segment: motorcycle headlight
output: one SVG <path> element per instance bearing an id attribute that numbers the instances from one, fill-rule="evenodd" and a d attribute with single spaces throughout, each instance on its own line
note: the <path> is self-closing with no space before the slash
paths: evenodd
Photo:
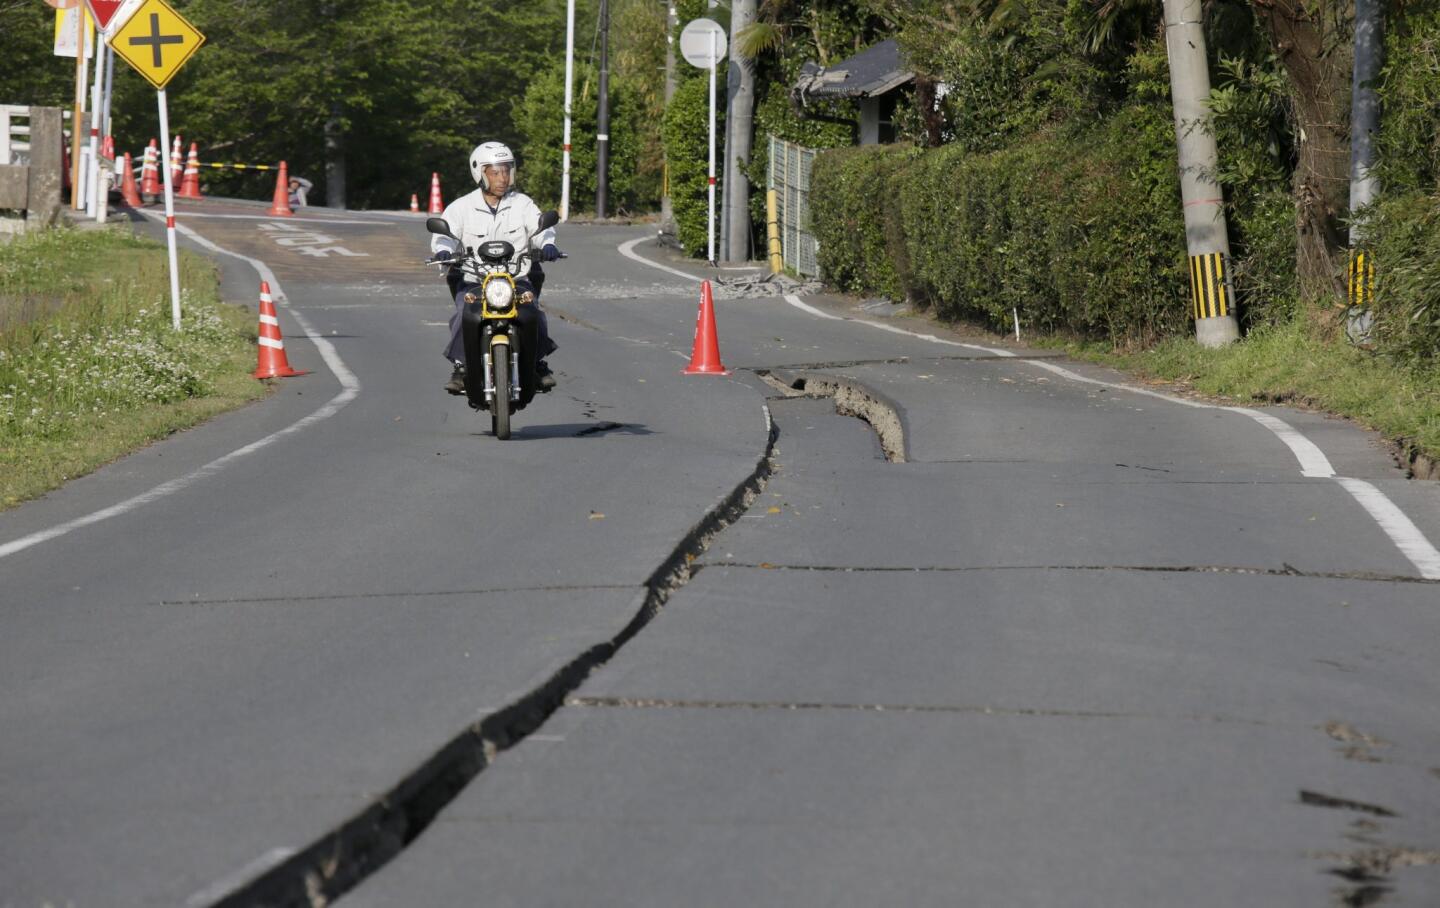
<path id="1" fill-rule="evenodd" d="M 511 306 L 515 292 L 509 281 L 498 279 L 492 279 L 485 285 L 484 292 L 487 305 L 493 310 L 505 310 Z"/>

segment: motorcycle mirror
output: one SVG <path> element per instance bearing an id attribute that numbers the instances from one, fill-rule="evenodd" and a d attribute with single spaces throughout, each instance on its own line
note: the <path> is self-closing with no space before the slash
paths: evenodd
<path id="1" fill-rule="evenodd" d="M 458 240 L 452 232 L 450 227 L 445 219 L 438 217 L 429 217 L 426 222 L 426 228 L 428 232 L 439 235 Z"/>
<path id="2" fill-rule="evenodd" d="M 560 214 L 556 211 L 553 210 L 542 213 L 540 217 L 538 230 L 544 230 L 554 226 L 560 222 Z"/>

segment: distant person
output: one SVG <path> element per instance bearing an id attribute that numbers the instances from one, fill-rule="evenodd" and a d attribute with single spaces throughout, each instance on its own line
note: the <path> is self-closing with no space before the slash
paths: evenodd
<path id="1" fill-rule="evenodd" d="M 290 175 L 288 186 L 289 192 L 289 202 L 292 207 L 307 207 L 307 192 L 313 188 L 313 183 L 305 178 Z"/>

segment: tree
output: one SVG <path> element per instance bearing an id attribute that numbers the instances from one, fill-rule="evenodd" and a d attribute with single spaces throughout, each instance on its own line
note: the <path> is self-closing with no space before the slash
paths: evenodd
<path id="1" fill-rule="evenodd" d="M 1348 215 L 1349 175 L 1349 138 L 1348 119 L 1351 90 L 1353 4 L 1347 0 L 1252 0 L 1255 11 L 1287 76 L 1293 105 L 1298 146 L 1298 159 L 1293 182 L 1296 212 L 1297 256 L 1296 266 L 1302 295 L 1310 299 L 1344 291 L 1343 276 L 1347 241 L 1342 222 Z"/>

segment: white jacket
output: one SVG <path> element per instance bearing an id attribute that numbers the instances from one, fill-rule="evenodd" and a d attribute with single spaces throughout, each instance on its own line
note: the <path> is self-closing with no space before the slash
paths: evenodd
<path id="1" fill-rule="evenodd" d="M 452 233 L 461 238 L 464 246 L 473 250 L 485 241 L 506 240 L 515 247 L 517 254 L 521 252 L 526 235 L 538 228 L 541 211 L 532 199 L 525 194 L 512 190 L 503 197 L 493 212 L 484 198 L 483 190 L 478 189 L 453 201 L 441 215 L 448 222 Z M 457 253 L 461 244 L 447 237 L 431 234 L 431 252 L 445 250 Z M 555 231 L 553 227 L 537 233 L 530 239 L 531 250 L 541 250 L 545 245 L 555 243 Z"/>

